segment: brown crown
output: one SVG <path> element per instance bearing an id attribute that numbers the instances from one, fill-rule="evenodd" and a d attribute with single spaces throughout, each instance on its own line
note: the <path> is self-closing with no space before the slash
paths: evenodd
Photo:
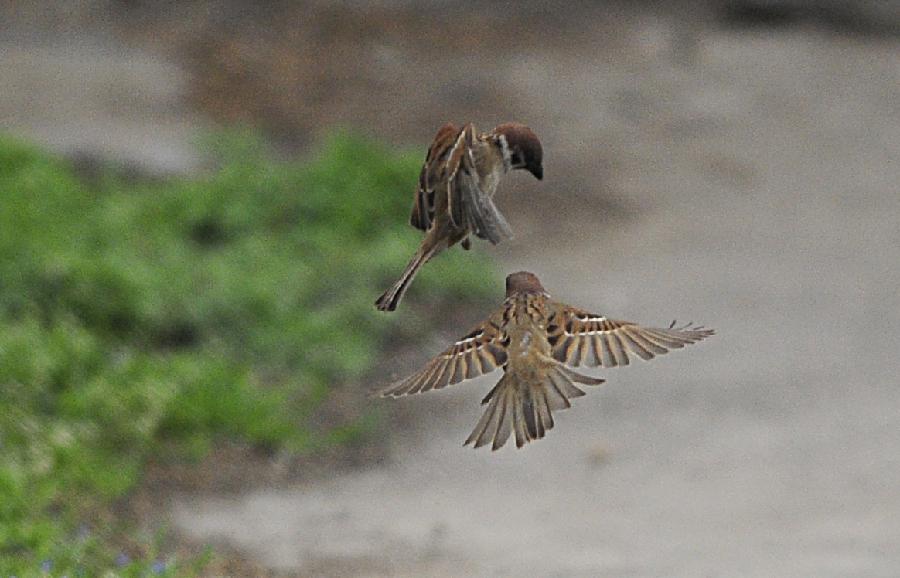
<path id="1" fill-rule="evenodd" d="M 516 293 L 524 292 L 541 293 L 547 293 L 537 276 L 529 272 L 523 271 L 508 275 L 506 279 L 506 296 L 509 297 Z"/>
<path id="2" fill-rule="evenodd" d="M 541 179 L 543 175 L 542 165 L 543 151 L 541 143 L 537 136 L 528 126 L 518 123 L 504 123 L 494 128 L 493 133 L 504 136 L 510 149 L 519 152 L 525 164 L 524 168 L 533 174 L 536 178 Z"/>

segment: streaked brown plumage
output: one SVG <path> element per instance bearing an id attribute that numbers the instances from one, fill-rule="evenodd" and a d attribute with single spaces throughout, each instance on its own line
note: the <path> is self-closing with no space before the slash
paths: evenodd
<path id="1" fill-rule="evenodd" d="M 377 309 L 390 312 L 396 308 L 420 267 L 441 251 L 460 242 L 465 250 L 470 246 L 469 234 L 474 234 L 495 244 L 512 235 L 509 225 L 491 200 L 502 176 L 511 170 L 525 169 L 541 180 L 543 176 L 541 143 L 527 126 L 515 123 L 500 124 L 489 133 L 479 134 L 471 123 L 459 129 L 450 122 L 440 128 L 428 150 L 421 172 L 409 223 L 426 233 L 419 248 L 396 283 L 376 301 Z"/>
<path id="2" fill-rule="evenodd" d="M 646 360 L 699 341 L 713 334 L 713 330 L 700 327 L 645 328 L 630 322 L 613 320 L 550 299 L 537 277 L 525 271 L 507 276 L 506 299 L 502 307 L 472 331 L 430 362 L 420 371 L 378 392 L 382 397 L 397 397 L 437 389 L 489 373 L 502 366 L 505 374 L 481 402 L 488 407 L 465 443 L 477 448 L 490 443 L 495 451 L 514 434 L 517 447 L 544 436 L 554 425 L 552 411 L 570 407 L 570 399 L 585 395 L 575 384 L 598 385 L 605 380 L 582 375 L 566 367 L 584 365 L 610 367 L 629 364 L 631 354 Z"/>

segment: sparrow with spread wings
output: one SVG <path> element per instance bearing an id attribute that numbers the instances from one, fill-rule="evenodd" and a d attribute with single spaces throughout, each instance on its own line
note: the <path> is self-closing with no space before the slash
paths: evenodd
<path id="1" fill-rule="evenodd" d="M 598 385 L 605 380 L 584 375 L 569 368 L 583 365 L 609 367 L 629 365 L 631 355 L 646 360 L 699 341 L 713 334 L 714 330 L 691 326 L 660 328 L 646 328 L 627 321 L 618 321 L 569 306 L 551 299 L 536 276 L 525 271 L 508 275 L 506 282 L 506 299 L 502 307 L 472 331 L 430 362 L 420 371 L 378 392 L 383 397 L 399 397 L 440 388 L 489 373 L 502 366 L 505 373 L 482 401 L 487 407 L 482 417 L 465 442 L 477 448 L 490 443 L 493 450 L 501 448 L 513 434 L 518 448 L 526 443 L 543 437 L 554 425 L 552 411 L 570 407 L 570 399 L 585 395 L 575 384 Z"/>
<path id="2" fill-rule="evenodd" d="M 450 122 L 440 128 L 428 150 L 421 172 L 410 219 L 411 226 L 426 232 L 424 239 L 397 282 L 376 301 L 377 309 L 384 311 L 395 310 L 418 270 L 437 253 L 460 242 L 465 250 L 469 248 L 471 234 L 496 244 L 512 235 L 509 225 L 492 200 L 502 176 L 511 170 L 524 169 L 540 180 L 543 176 L 541 143 L 532 130 L 524 125 L 516 123 L 501 124 L 488 133 L 478 134 L 471 123 L 459 129 Z"/>

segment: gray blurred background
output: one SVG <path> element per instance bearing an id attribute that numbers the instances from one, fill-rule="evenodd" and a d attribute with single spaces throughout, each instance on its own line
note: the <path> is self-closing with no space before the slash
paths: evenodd
<path id="1" fill-rule="evenodd" d="M 497 202 L 517 232 L 512 243 L 474 248 L 497 255 L 503 270 L 533 270 L 556 298 L 607 315 L 653 325 L 689 319 L 717 328 L 716 338 L 650 363 L 602 372 L 608 383 L 562 414 L 549 437 L 520 451 L 473 451 L 460 446 L 481 412 L 478 403 L 495 376 L 402 402 L 416 418 L 395 429 L 388 458 L 333 474 L 224 494 L 178 492 L 161 503 L 167 519 L 186 537 L 231 548 L 273 572 L 309 576 L 900 576 L 900 362 L 900 50 L 900 6 L 897 2 L 784 0 L 640 2 L 420 2 L 382 0 L 303 3 L 83 1 L 36 4 L 12 1 L 0 4 L 0 127 L 77 158 L 112 159 L 143 172 L 184 175 L 204 168 L 192 142 L 199 130 L 238 123 L 260 127 L 287 157 L 300 155 L 336 126 L 349 127 L 394 145 L 424 149 L 441 123 L 473 121 L 483 129 L 511 119 L 527 123 L 541 136 L 546 150 L 544 182 L 514 175 L 503 185 Z M 470 328 L 460 324 L 400 360 L 410 370 Z"/>

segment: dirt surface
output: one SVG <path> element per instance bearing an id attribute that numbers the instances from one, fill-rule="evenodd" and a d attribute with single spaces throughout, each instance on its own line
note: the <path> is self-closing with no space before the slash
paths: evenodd
<path id="1" fill-rule="evenodd" d="M 621 55 L 534 51 L 497 70 L 515 93 L 541 95 L 528 114 L 546 141 L 548 178 L 540 186 L 551 190 L 557 212 L 512 211 L 518 239 L 499 250 L 507 270 L 532 269 L 556 297 L 599 312 L 649 323 L 692 319 L 718 328 L 715 339 L 651 363 L 605 372 L 608 383 L 559 416 L 556 429 L 545 439 L 521 451 L 472 451 L 460 445 L 480 414 L 478 402 L 495 377 L 407 401 L 422 412 L 421 431 L 397 439 L 391 462 L 327 481 L 222 498 L 176 500 L 175 523 L 190 533 L 236 544 L 276 568 L 299 569 L 311 575 L 394 576 L 894 576 L 900 566 L 900 492 L 900 392 L 895 348 L 900 341 L 900 108 L 900 53 L 894 40 L 845 38 L 813 29 L 762 31 L 700 28 L 686 31 L 678 19 L 638 18 L 625 22 Z M 517 176 L 499 200 L 504 209 L 537 187 Z M 610 192 L 637 216 L 618 220 L 607 215 Z"/>
<path id="2" fill-rule="evenodd" d="M 0 130 L 16 134 L 56 151 L 82 160 L 110 162 L 145 173 L 160 174 L 182 173 L 197 168 L 201 158 L 192 143 L 206 123 L 202 116 L 190 110 L 185 101 L 186 75 L 178 64 L 159 55 L 130 47 L 102 33 L 87 33 L 21 37 L 0 26 Z"/>
<path id="3" fill-rule="evenodd" d="M 415 427 L 395 435 L 390 460 L 326 479 L 210 497 L 193 494 L 172 498 L 174 525 L 194 540 L 226 544 L 276 571 L 315 576 L 896 576 L 900 563 L 900 364 L 895 353 L 900 335 L 900 42 L 893 36 L 852 36 L 806 25 L 744 28 L 681 14 L 617 9 L 600 21 L 559 17 L 543 30 L 540 16 L 528 12 L 518 23 L 539 41 L 545 32 L 548 42 L 487 55 L 491 44 L 453 60 L 441 85 L 404 94 L 379 92 L 379 83 L 362 85 L 369 99 L 352 99 L 348 114 L 323 104 L 331 120 L 374 119 L 385 138 L 426 143 L 435 125 L 479 107 L 442 88 L 457 81 L 471 88 L 488 78 L 482 126 L 500 120 L 498 109 L 530 123 L 545 141 L 547 178 L 539 184 L 520 174 L 509 178 L 497 199 L 518 236 L 495 250 L 506 270 L 534 270 L 555 297 L 597 312 L 650 324 L 689 319 L 717 328 L 715 338 L 661 359 L 600 373 L 609 381 L 562 413 L 549 437 L 521 450 L 473 451 L 461 445 L 480 415 L 479 401 L 497 376 L 398 402 L 421 417 Z M 438 77 L 412 41 L 378 51 L 393 88 L 412 78 Z M 208 94 L 208 78 L 189 81 L 188 95 Z M 394 100 L 415 110 L 407 117 L 385 104 Z M 446 340 L 464 334 L 470 327 L 447 327 Z M 433 342 L 422 349 L 420 362 L 441 348 Z M 274 85 L 261 94 L 282 95 Z"/>

